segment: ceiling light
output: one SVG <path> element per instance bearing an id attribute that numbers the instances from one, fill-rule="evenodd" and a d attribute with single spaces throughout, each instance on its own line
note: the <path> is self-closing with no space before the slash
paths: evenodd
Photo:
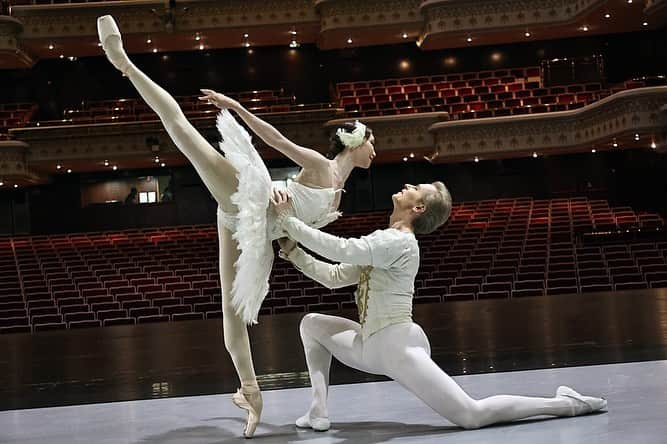
<path id="1" fill-rule="evenodd" d="M 71 56 L 67 58 L 71 61 L 73 61 L 77 60 L 77 58 L 73 56 Z"/>
<path id="2" fill-rule="evenodd" d="M 629 4 L 632 4 L 633 2 L 633 0 L 627 0 L 628 5 Z"/>
<path id="3" fill-rule="evenodd" d="M 71 169 L 67 169 L 67 173 L 71 173 L 73 171 Z"/>
<path id="4" fill-rule="evenodd" d="M 299 46 L 298 42 L 296 40 L 292 40 L 292 41 L 289 46 L 291 48 L 295 48 Z"/>
<path id="5" fill-rule="evenodd" d="M 479 160 L 478 156 L 475 156 L 474 158 L 474 162 L 478 163 L 479 161 Z"/>
<path id="6" fill-rule="evenodd" d="M 295 35 L 298 33 L 294 30 L 291 30 L 290 33 L 291 35 Z"/>
<path id="7" fill-rule="evenodd" d="M 468 43 L 472 42 L 472 37 L 469 37 L 466 39 Z"/>
<path id="8" fill-rule="evenodd" d="M 415 156 L 414 153 L 410 153 L 409 157 L 412 158 L 416 157 Z"/>
<path id="9" fill-rule="evenodd" d="M 619 147 L 618 146 L 618 143 L 617 142 L 613 142 L 612 146 L 615 148 Z"/>
<path id="10" fill-rule="evenodd" d="M 147 38 L 146 42 L 147 44 L 151 44 L 152 43 L 152 39 L 150 37 L 148 38 Z"/>
<path id="11" fill-rule="evenodd" d="M 408 158 L 407 157 L 403 157 L 403 161 L 406 162 L 408 161 Z"/>
<path id="12" fill-rule="evenodd" d="M 160 163 L 160 159 L 157 157 L 154 159 L 155 163 Z"/>
<path id="13" fill-rule="evenodd" d="M 608 19 L 611 18 L 611 14 L 607 13 L 605 13 L 604 16 L 604 18 Z"/>
<path id="14" fill-rule="evenodd" d="M 531 33 L 529 32 L 525 32 L 525 37 L 530 37 L 531 35 Z"/>
<path id="15" fill-rule="evenodd" d="M 164 163 L 165 162 L 161 163 L 161 167 L 165 167 L 167 165 Z"/>
<path id="16" fill-rule="evenodd" d="M 118 169 L 117 165 L 115 165 L 111 168 L 115 171 Z"/>
<path id="17" fill-rule="evenodd" d="M 403 39 L 407 39 L 408 38 L 408 34 L 404 32 L 402 35 L 402 37 Z"/>
<path id="18" fill-rule="evenodd" d="M 155 53 L 159 52 L 158 51 L 157 48 L 153 48 L 152 52 Z"/>
<path id="19" fill-rule="evenodd" d="M 657 147 L 656 143 L 653 140 L 650 146 L 652 149 L 656 149 Z"/>
<path id="20" fill-rule="evenodd" d="M 196 34 L 195 39 L 196 41 L 200 41 L 201 40 L 201 36 L 198 34 Z"/>
<path id="21" fill-rule="evenodd" d="M 592 153 L 596 153 L 596 149 L 593 148 L 591 151 Z"/>
<path id="22" fill-rule="evenodd" d="M 250 47 L 250 43 L 249 42 L 245 42 L 244 45 L 246 47 Z"/>
<path id="23" fill-rule="evenodd" d="M 640 140 L 640 136 L 638 133 L 634 135 L 634 139 L 635 141 L 639 141 Z"/>
<path id="24" fill-rule="evenodd" d="M 538 156 L 539 155 L 535 152 L 533 152 L 532 156 L 533 158 L 537 158 Z"/>
<path id="25" fill-rule="evenodd" d="M 204 50 L 205 47 L 204 44 L 200 44 L 199 46 L 199 50 Z"/>
<path id="26" fill-rule="evenodd" d="M 3 186 L 4 184 L 4 182 L 2 181 L 0 181 L 0 186 Z"/>
<path id="27" fill-rule="evenodd" d="M 348 37 L 347 42 L 349 44 L 353 43 L 352 42 L 352 38 L 350 37 Z"/>
<path id="28" fill-rule="evenodd" d="M 49 44 L 48 48 L 49 50 L 53 50 L 54 49 L 54 45 L 53 44 Z"/>
<path id="29" fill-rule="evenodd" d="M 248 33 L 244 33 L 243 36 L 244 38 L 248 38 L 249 36 L 249 34 Z"/>
<path id="30" fill-rule="evenodd" d="M 642 26 L 648 26 L 648 22 L 644 21 L 642 24 Z"/>
<path id="31" fill-rule="evenodd" d="M 107 160 L 104 161 L 104 166 L 109 166 L 109 161 Z"/>
<path id="32" fill-rule="evenodd" d="M 60 170 L 62 168 L 60 164 L 59 163 L 56 167 L 57 170 Z"/>
<path id="33" fill-rule="evenodd" d="M 253 52 L 253 49 L 248 49 L 248 54 L 253 54 L 254 50 Z"/>
<path id="34" fill-rule="evenodd" d="M 62 54 L 60 54 L 59 58 L 62 59 L 64 58 L 64 55 Z"/>
<path id="35" fill-rule="evenodd" d="M 589 31 L 589 27 L 586 25 L 585 25 L 580 29 L 583 29 L 581 30 L 585 32 Z"/>
<path id="36" fill-rule="evenodd" d="M 19 185 L 18 184 L 14 184 L 13 188 L 14 186 L 14 188 L 18 188 Z"/>

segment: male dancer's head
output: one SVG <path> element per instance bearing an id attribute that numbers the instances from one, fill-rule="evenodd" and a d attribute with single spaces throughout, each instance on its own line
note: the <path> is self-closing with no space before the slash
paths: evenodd
<path id="1" fill-rule="evenodd" d="M 392 199 L 394 207 L 390 219 L 390 227 L 408 229 L 416 234 L 430 234 L 446 222 L 451 212 L 452 200 L 450 193 L 442 182 L 437 181 L 429 184 L 421 184 L 417 185 L 405 184 L 401 191 L 392 195 Z"/>

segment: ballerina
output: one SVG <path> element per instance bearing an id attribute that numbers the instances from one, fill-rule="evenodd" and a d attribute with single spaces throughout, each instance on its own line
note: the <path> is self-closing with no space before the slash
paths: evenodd
<path id="1" fill-rule="evenodd" d="M 429 234 L 446 222 L 451 210 L 451 198 L 442 181 L 417 186 L 406 184 L 402 191 L 393 195 L 393 211 L 389 219 L 389 228 L 359 238 L 346 239 L 333 236 L 307 226 L 288 214 L 289 203 L 286 193 L 277 193 L 275 198 L 280 224 L 293 240 L 280 239 L 281 256 L 291 262 L 304 274 L 331 289 L 358 284 L 355 298 L 359 313 L 359 322 L 340 317 L 310 313 L 301 320 L 300 331 L 312 387 L 312 403 L 306 414 L 296 420 L 296 426 L 325 432 L 330 426 L 327 403 L 331 359 L 333 355 L 341 362 L 358 370 L 390 377 L 417 396 L 435 411 L 456 425 L 469 429 L 540 415 L 571 416 L 586 414 L 606 408 L 607 400 L 582 395 L 567 386 L 560 386 L 552 398 L 500 395 L 478 400 L 472 398 L 431 359 L 429 341 L 421 327 L 412 321 L 412 303 L 415 279 L 419 266 L 419 247 L 414 234 Z M 340 264 L 334 265 L 315 259 L 297 246 L 296 241 L 315 253 Z"/>
<path id="2" fill-rule="evenodd" d="M 217 220 L 219 239 L 224 342 L 240 379 L 241 387 L 232 397 L 233 402 L 248 413 L 243 436 L 253 437 L 260 418 L 263 404 L 253 364 L 246 324 L 255 323 L 260 306 L 268 290 L 268 281 L 273 261 L 272 241 L 284 235 L 275 224 L 277 214 L 269 204 L 272 194 L 272 183 L 266 166 L 252 145 L 249 134 L 237 123 L 227 109 L 235 111 L 262 140 L 301 166 L 303 170 L 287 187 L 292 202 L 290 213 L 311 226 L 322 227 L 340 216 L 338 210 L 343 185 L 355 167 L 369 168 L 375 154 L 373 133 L 359 121 L 339 128 L 331 138 L 335 156 L 328 158 L 314 150 L 296 145 L 271 126 L 246 110 L 237 101 L 211 90 L 202 90 L 201 100 L 209 101 L 222 109 L 216 122 L 223 138 L 219 145 L 225 156 L 215 150 L 187 119 L 175 100 L 134 65 L 123 50 L 121 34 L 112 16 L 98 17 L 97 25 L 100 43 L 109 61 L 127 77 L 145 101 L 158 115 L 173 142 L 192 164 L 218 205 Z"/>

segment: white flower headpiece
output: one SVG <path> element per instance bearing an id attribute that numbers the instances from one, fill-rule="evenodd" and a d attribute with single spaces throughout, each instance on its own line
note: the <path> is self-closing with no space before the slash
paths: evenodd
<path id="1" fill-rule="evenodd" d="M 346 148 L 353 148 L 358 146 L 362 144 L 364 140 L 366 133 L 366 125 L 358 121 L 354 121 L 355 129 L 351 132 L 346 132 L 343 128 L 339 128 L 335 133 Z"/>

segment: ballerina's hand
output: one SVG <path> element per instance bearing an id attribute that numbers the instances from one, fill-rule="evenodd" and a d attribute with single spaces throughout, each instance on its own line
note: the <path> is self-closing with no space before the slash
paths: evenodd
<path id="1" fill-rule="evenodd" d="M 201 101 L 207 102 L 214 105 L 219 108 L 224 109 L 234 109 L 239 106 L 239 102 L 229 97 L 222 94 L 209 89 L 199 89 L 204 95 L 197 98 Z"/>

